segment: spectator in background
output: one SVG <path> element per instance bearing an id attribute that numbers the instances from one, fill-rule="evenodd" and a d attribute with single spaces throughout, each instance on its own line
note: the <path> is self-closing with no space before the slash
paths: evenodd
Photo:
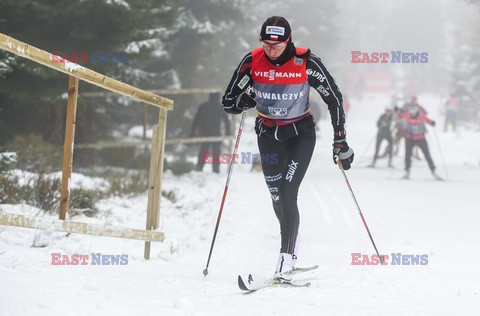
<path id="1" fill-rule="evenodd" d="M 230 122 L 228 116 L 222 109 L 220 105 L 220 93 L 217 92 L 209 94 L 209 100 L 200 105 L 194 118 L 190 135 L 191 137 L 202 136 L 221 136 L 221 123 L 224 122 L 224 128 L 226 136 L 230 134 Z M 221 146 L 221 141 L 216 142 L 202 142 L 200 148 L 198 155 L 198 159 L 196 167 L 196 171 L 202 171 L 204 164 L 202 153 L 206 153 L 210 151 L 211 155 L 210 158 L 215 155 L 220 156 Z M 219 173 L 219 163 L 212 163 L 213 172 Z"/>

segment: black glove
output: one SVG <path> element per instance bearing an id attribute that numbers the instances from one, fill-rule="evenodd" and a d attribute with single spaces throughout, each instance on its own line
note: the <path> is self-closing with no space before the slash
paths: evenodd
<path id="1" fill-rule="evenodd" d="M 436 124 L 436 122 L 432 120 L 430 122 L 431 126 L 433 126 L 433 128 Z"/>
<path id="2" fill-rule="evenodd" d="M 340 159 L 341 161 L 342 166 L 344 170 L 349 170 L 354 159 L 354 153 L 352 149 L 350 148 L 345 140 L 339 140 L 341 141 L 336 141 L 332 144 L 333 148 L 333 159 L 335 164 L 337 164 L 337 159 Z"/>
<path id="3" fill-rule="evenodd" d="M 251 108 L 256 107 L 257 102 L 255 100 L 256 95 L 252 92 L 251 94 L 245 93 L 242 94 L 237 104 L 237 108 L 241 110 L 247 110 Z"/>

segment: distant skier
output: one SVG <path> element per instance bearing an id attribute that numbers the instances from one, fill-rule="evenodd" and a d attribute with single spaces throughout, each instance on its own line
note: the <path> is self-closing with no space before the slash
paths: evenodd
<path id="1" fill-rule="evenodd" d="M 445 116 L 445 120 L 444 129 L 445 133 L 448 129 L 448 126 L 451 125 L 454 132 L 456 129 L 456 122 L 459 102 L 457 97 L 453 94 L 452 93 L 445 104 L 446 111 Z"/>
<path id="2" fill-rule="evenodd" d="M 388 167 L 393 167 L 392 163 L 393 147 L 392 131 L 393 117 L 393 109 L 389 106 L 387 106 L 384 113 L 381 115 L 377 121 L 377 125 L 378 129 L 376 141 L 375 151 L 372 163 L 368 166 L 374 168 L 378 158 L 382 158 L 386 155 L 388 155 Z M 380 156 L 378 155 L 381 144 L 383 140 L 387 140 L 387 147 L 384 155 Z"/>
<path id="3" fill-rule="evenodd" d="M 400 123 L 399 119 L 403 114 L 408 112 L 410 104 L 407 102 L 403 102 L 405 103 L 401 106 L 400 106 L 396 104 L 401 104 L 396 102 L 394 103 L 394 129 L 392 134 L 393 142 L 393 153 L 395 156 L 398 155 L 400 148 L 402 138 L 403 139 L 405 131 L 404 130 L 404 125 Z M 392 97 L 392 101 L 394 100 Z M 395 101 L 397 101 L 396 99 L 395 97 Z"/>
<path id="4" fill-rule="evenodd" d="M 339 158 L 345 170 L 349 169 L 354 157 L 353 150 L 348 146 L 344 127 L 345 119 L 342 103 L 342 96 L 333 78 L 329 73 L 318 56 L 311 53 L 309 49 L 295 47 L 292 39 L 290 25 L 284 17 L 273 16 L 267 19 L 262 25 L 259 38 L 261 46 L 246 54 L 236 69 L 223 97 L 223 107 L 228 113 L 238 114 L 250 108 L 256 107 L 257 115 L 255 127 L 260 154 L 264 156 L 275 154 L 279 156 L 277 162 L 263 164 L 264 177 L 271 196 L 274 210 L 280 224 L 281 246 L 275 277 L 278 282 L 289 282 L 292 277 L 292 271 L 298 251 L 297 239 L 299 224 L 299 213 L 297 203 L 298 190 L 309 165 L 313 153 L 316 140 L 314 122 L 310 113 L 309 92 L 310 86 L 317 91 L 328 106 L 334 131 L 333 155 Z M 252 85 L 254 94 L 244 92 Z"/>
<path id="5" fill-rule="evenodd" d="M 217 92 L 209 94 L 209 100 L 201 104 L 198 109 L 194 118 L 190 135 L 191 137 L 200 136 L 221 136 L 221 123 L 224 122 L 224 127 L 226 135 L 230 133 L 230 122 L 228 117 L 225 112 L 219 110 L 220 98 L 220 93 Z M 209 153 L 208 158 L 219 157 L 221 153 L 221 142 L 202 142 L 200 148 L 196 168 L 197 171 L 202 171 L 204 164 L 204 154 Z M 213 160 L 212 167 L 214 173 L 219 173 L 219 162 L 212 159 Z"/>
<path id="6" fill-rule="evenodd" d="M 425 123 L 435 127 L 435 121 L 429 119 L 423 111 L 421 111 L 418 105 L 410 106 L 410 110 L 400 115 L 399 119 L 404 128 L 405 133 L 404 134 L 406 147 L 405 160 L 405 174 L 403 178 L 408 179 L 410 178 L 411 159 L 412 158 L 413 148 L 416 146 L 420 147 L 427 161 L 433 176 L 436 180 L 442 180 L 435 172 L 435 166 L 431 157 L 425 135 L 426 131 Z"/>

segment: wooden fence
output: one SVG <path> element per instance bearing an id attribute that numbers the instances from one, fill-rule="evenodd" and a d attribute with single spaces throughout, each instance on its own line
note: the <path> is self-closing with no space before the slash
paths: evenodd
<path id="1" fill-rule="evenodd" d="M 16 214 L 10 214 L 0 211 L 0 224 L 4 225 L 40 229 L 49 229 L 61 231 L 96 235 L 145 240 L 144 258 L 149 259 L 150 255 L 150 241 L 163 241 L 163 233 L 153 231 L 158 228 L 160 215 L 160 200 L 163 169 L 167 111 L 173 109 L 173 101 L 150 92 L 137 88 L 101 74 L 80 65 L 65 60 L 57 61 L 58 57 L 35 47 L 0 33 L 0 49 L 4 50 L 48 67 L 68 75 L 68 94 L 65 135 L 59 220 L 42 220 Z M 80 79 L 84 81 L 110 91 L 116 94 L 124 95 L 147 104 L 155 106 L 160 108 L 158 125 L 155 126 L 151 142 L 152 148 L 150 166 L 146 225 L 146 230 L 137 230 L 111 227 L 66 221 L 70 195 L 70 185 L 73 162 L 73 157 L 76 117 L 78 89 Z"/>

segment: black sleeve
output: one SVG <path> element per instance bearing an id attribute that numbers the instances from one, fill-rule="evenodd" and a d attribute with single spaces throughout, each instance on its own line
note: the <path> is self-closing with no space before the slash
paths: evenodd
<path id="1" fill-rule="evenodd" d="M 307 61 L 307 72 L 309 84 L 311 87 L 318 91 L 323 100 L 327 104 L 331 117 L 331 121 L 334 131 L 334 138 L 337 140 L 345 139 L 345 129 L 344 131 L 345 118 L 342 95 L 335 81 L 324 66 L 319 57 L 311 53 Z"/>
<path id="2" fill-rule="evenodd" d="M 251 70 L 252 56 L 251 52 L 246 54 L 235 71 L 222 99 L 223 109 L 228 113 L 234 114 L 238 114 L 243 111 L 239 109 L 236 106 L 237 97 L 244 91 L 246 90 L 251 83 Z"/>

